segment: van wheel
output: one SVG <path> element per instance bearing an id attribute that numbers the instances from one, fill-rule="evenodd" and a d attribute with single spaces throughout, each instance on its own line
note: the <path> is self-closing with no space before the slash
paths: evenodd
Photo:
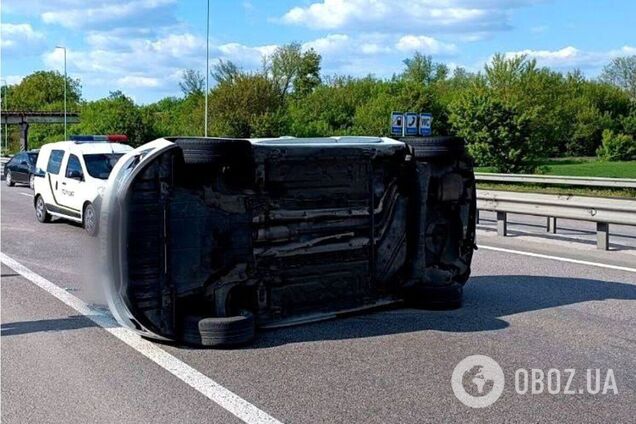
<path id="1" fill-rule="evenodd" d="M 36 216 L 37 220 L 41 223 L 47 223 L 51 221 L 51 215 L 47 212 L 46 206 L 42 197 L 38 195 L 35 202 L 35 206 Z"/>
<path id="2" fill-rule="evenodd" d="M 409 139 L 403 139 L 403 141 L 412 148 L 415 159 L 425 159 L 450 156 L 459 155 L 465 150 L 465 144 L 463 138 L 452 136 L 436 136 L 434 137 L 425 137 Z"/>
<path id="3" fill-rule="evenodd" d="M 227 317 L 222 317 L 202 318 L 199 316 L 186 316 L 183 321 L 183 325 L 182 340 L 187 344 L 192 345 L 210 347 L 233 347 L 243 345 L 249 342 L 254 338 L 255 332 L 255 319 L 252 313 L 248 311 L 240 311 L 239 315 Z"/>
<path id="4" fill-rule="evenodd" d="M 85 206 L 83 213 L 83 224 L 85 229 L 89 235 L 93 237 L 97 235 L 98 231 L 98 227 L 97 214 L 95 209 L 93 205 L 90 203 Z"/>
<path id="5" fill-rule="evenodd" d="M 7 171 L 6 178 L 6 182 L 7 186 L 11 187 L 15 185 L 15 184 L 12 178 L 11 171 Z"/>
<path id="6" fill-rule="evenodd" d="M 208 164 L 217 162 L 221 156 L 220 153 L 221 146 L 228 144 L 229 141 L 212 139 L 191 139 L 179 139 L 174 142 L 182 149 L 184 160 L 186 164 Z"/>

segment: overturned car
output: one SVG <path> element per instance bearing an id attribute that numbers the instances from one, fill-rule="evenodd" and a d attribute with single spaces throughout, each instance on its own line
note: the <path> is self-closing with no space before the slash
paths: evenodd
<path id="1" fill-rule="evenodd" d="M 368 137 L 335 137 L 327 138 L 228 139 L 214 138 L 163 138 L 144 145 L 125 155 L 114 168 L 105 193 L 101 219 L 101 241 L 111 310 L 121 324 L 151 338 L 208 346 L 232 346 L 247 343 L 254 337 L 255 329 L 285 326 L 335 317 L 341 314 L 397 303 L 418 307 L 453 308 L 461 305 L 462 289 L 468 279 L 475 242 L 476 197 L 472 162 L 465 152 L 463 140 L 455 137 L 410 138 L 402 140 Z"/>

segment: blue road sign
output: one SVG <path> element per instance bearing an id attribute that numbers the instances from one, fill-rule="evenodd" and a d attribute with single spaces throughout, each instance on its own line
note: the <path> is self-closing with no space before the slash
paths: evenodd
<path id="1" fill-rule="evenodd" d="M 419 126 L 419 134 L 422 136 L 430 136 L 432 133 L 432 114 L 430 113 L 422 113 L 421 115 L 420 113 Z"/>
<path id="2" fill-rule="evenodd" d="M 403 113 L 399 112 L 392 112 L 391 123 L 391 134 L 393 135 L 402 136 L 403 133 L 404 117 Z"/>
<path id="3" fill-rule="evenodd" d="M 418 133 L 418 114 L 410 112 L 404 115 L 405 119 L 405 135 L 410 136 L 416 136 Z"/>

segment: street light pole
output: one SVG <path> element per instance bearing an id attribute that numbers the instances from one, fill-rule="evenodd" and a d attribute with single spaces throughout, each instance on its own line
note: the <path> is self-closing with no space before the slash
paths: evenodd
<path id="1" fill-rule="evenodd" d="M 67 140 L 67 52 L 66 47 L 62 46 L 56 46 L 56 49 L 62 49 L 64 52 L 64 140 Z"/>
<path id="2" fill-rule="evenodd" d="M 4 105 L 3 110 L 6 115 L 7 108 L 7 104 L 8 86 L 7 81 L 4 79 L 0 80 L 0 81 L 4 82 L 4 92 L 2 100 L 4 101 Z M 6 119 L 5 122 L 5 129 L 4 134 L 5 144 L 4 143 L 5 152 L 8 148 L 8 119 Z"/>
<path id="3" fill-rule="evenodd" d="M 205 99 L 205 114 L 204 123 L 205 127 L 204 130 L 204 136 L 207 137 L 208 135 L 208 105 L 209 83 L 209 42 L 210 20 L 210 0 L 207 0 L 206 26 L 206 76 Z"/>

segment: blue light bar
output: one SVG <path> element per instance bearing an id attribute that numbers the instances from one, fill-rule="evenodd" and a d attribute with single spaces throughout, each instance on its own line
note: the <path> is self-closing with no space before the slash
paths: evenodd
<path id="1" fill-rule="evenodd" d="M 71 141 L 75 141 L 77 143 L 103 142 L 105 142 L 109 141 L 109 140 L 108 136 L 104 135 L 71 135 L 70 138 Z"/>

